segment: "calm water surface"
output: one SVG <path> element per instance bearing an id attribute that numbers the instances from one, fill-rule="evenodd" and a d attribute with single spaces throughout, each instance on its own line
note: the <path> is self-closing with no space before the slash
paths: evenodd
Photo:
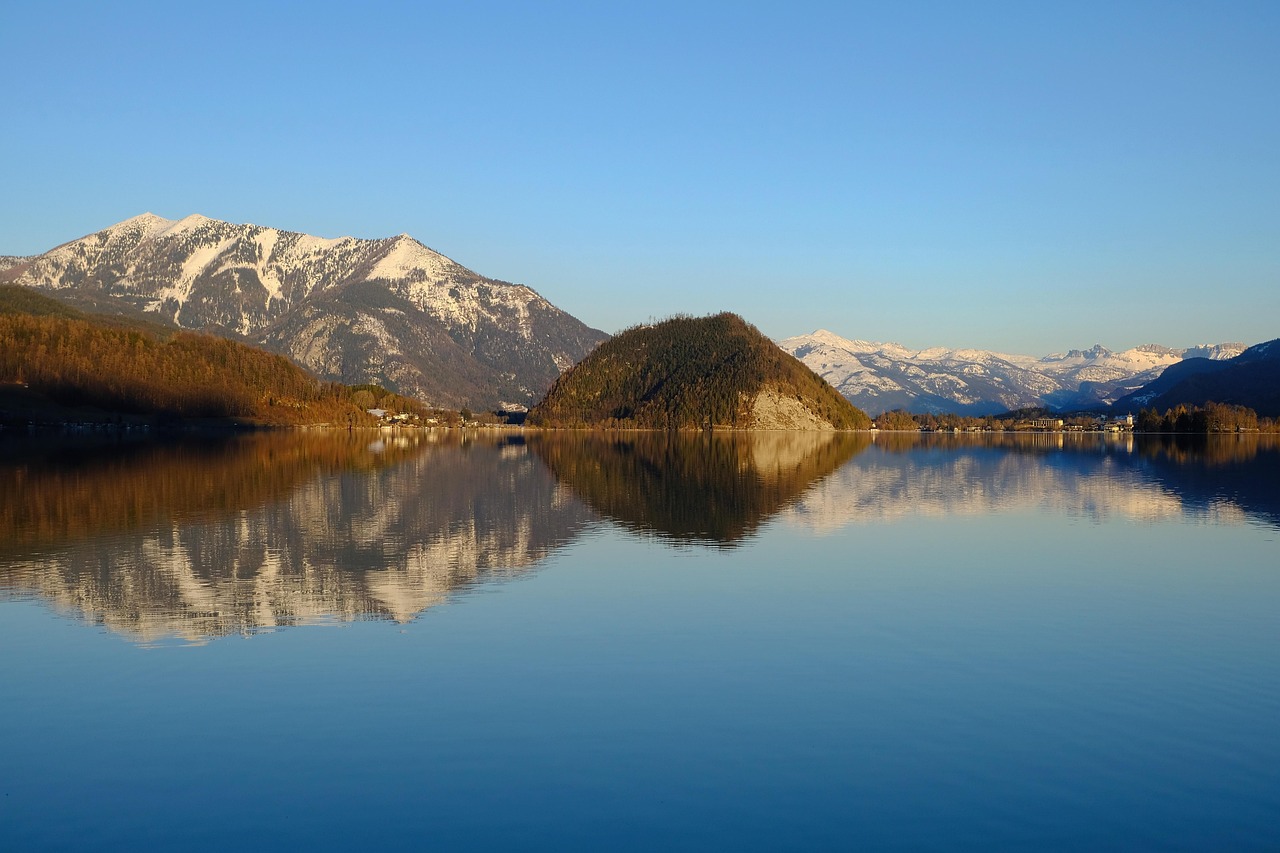
<path id="1" fill-rule="evenodd" d="M 0 440 L 0 849 L 323 849 L 383 846 L 448 849 L 1280 850 L 1280 449 L 1257 437 L 1204 442 L 1061 436 L 942 438 L 889 435 L 707 437 L 538 435 L 459 439 L 456 433 L 259 435 L 230 441 L 77 444 Z"/>

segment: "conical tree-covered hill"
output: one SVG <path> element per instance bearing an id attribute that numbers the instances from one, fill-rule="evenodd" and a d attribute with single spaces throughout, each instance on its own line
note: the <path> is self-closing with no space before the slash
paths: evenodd
<path id="1" fill-rule="evenodd" d="M 528 424 L 543 427 L 607 427 L 664 429 L 699 428 L 772 429 L 862 429 L 870 426 L 870 419 L 812 371 L 740 317 L 729 312 L 702 318 L 677 317 L 653 325 L 635 326 L 606 341 L 561 377 L 529 415 Z"/>

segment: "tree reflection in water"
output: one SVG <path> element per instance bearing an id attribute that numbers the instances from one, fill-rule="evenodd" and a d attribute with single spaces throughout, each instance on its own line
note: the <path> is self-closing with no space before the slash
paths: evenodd
<path id="1" fill-rule="evenodd" d="M 705 432 L 583 432 L 531 434 L 529 444 L 557 478 L 593 509 L 633 531 L 654 534 L 676 540 L 734 546 L 749 538 L 761 524 L 870 444 L 870 433 L 797 432 L 773 431 L 721 433 Z"/>

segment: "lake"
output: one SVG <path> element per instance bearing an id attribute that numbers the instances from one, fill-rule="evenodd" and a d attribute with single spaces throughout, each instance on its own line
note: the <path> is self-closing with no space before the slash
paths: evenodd
<path id="1" fill-rule="evenodd" d="M 1280 446 L 1264 437 L 836 434 L 681 435 L 314 431 L 165 441 L 2 439 L 0 460 L 0 849 L 362 849 L 685 850 L 1280 850 Z"/>

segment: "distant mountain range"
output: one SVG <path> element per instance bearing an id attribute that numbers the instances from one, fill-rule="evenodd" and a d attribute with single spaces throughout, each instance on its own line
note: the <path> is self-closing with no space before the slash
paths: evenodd
<path id="1" fill-rule="evenodd" d="M 1212 362 L 1232 358 L 1244 352 L 1245 344 L 1227 343 L 1177 349 L 1151 344 L 1115 353 L 1101 346 L 1041 357 L 1007 354 L 982 350 L 935 348 L 914 351 L 897 344 L 849 340 L 823 329 L 810 334 L 781 340 L 779 345 L 809 366 L 857 406 L 873 415 L 899 408 L 918 413 L 950 413 L 980 416 L 1035 406 L 1067 411 L 1108 406 L 1161 376 L 1169 368 L 1190 359 Z"/>
<path id="2" fill-rule="evenodd" d="M 406 235 L 378 240 L 326 239 L 249 224 L 239 225 L 195 215 L 174 221 L 146 213 L 31 258 L 0 257 L 0 281 L 39 288 L 86 310 L 143 315 L 182 327 L 233 337 L 291 357 L 321 377 L 350 384 L 376 383 L 441 407 L 526 407 L 537 401 L 557 377 L 607 337 L 554 306 L 528 287 L 482 277 Z"/>

